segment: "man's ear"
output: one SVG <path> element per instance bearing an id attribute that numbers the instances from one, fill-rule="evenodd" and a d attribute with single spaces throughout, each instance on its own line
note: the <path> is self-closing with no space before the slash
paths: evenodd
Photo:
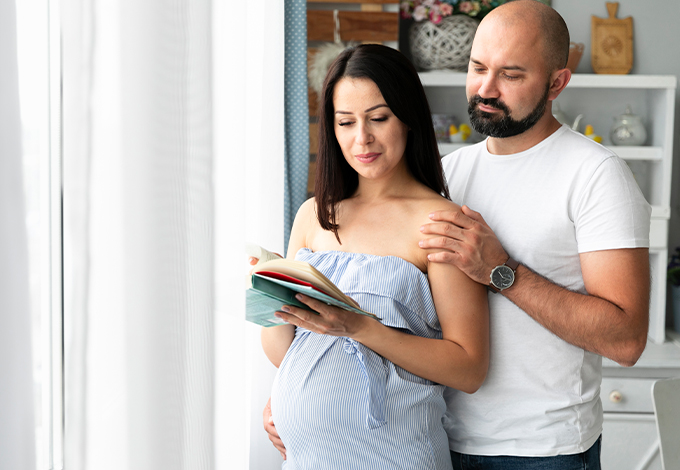
<path id="1" fill-rule="evenodd" d="M 554 71 L 551 75 L 550 80 L 551 78 L 550 84 L 548 100 L 552 100 L 556 99 L 569 82 L 572 74 L 568 68 L 565 68 Z"/>

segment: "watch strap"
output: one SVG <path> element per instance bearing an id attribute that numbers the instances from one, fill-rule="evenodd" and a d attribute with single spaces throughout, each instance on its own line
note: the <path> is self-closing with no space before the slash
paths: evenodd
<path id="1" fill-rule="evenodd" d="M 511 258 L 508 258 L 508 259 L 504 264 L 509 267 L 514 271 L 516 271 L 519 265 L 519 262 Z"/>

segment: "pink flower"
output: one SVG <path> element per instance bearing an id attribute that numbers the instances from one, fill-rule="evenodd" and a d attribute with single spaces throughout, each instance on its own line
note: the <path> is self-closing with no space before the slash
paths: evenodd
<path id="1" fill-rule="evenodd" d="M 442 16 L 448 16 L 452 14 L 453 12 L 453 7 L 449 4 L 445 3 L 440 4 L 440 9 Z"/>
<path id="2" fill-rule="evenodd" d="M 462 13 L 468 13 L 474 10 L 474 6 L 471 1 L 464 1 L 460 3 L 459 8 Z"/>
<path id="3" fill-rule="evenodd" d="M 415 21 L 422 21 L 428 18 L 428 8 L 422 5 L 417 5 L 419 6 L 416 6 L 413 12 L 413 17 Z"/>
<path id="4" fill-rule="evenodd" d="M 442 15 L 440 14 L 440 10 L 437 6 L 433 6 L 430 12 L 430 21 L 434 24 L 438 24 L 440 23 L 442 19 Z"/>
<path id="5" fill-rule="evenodd" d="M 401 18 L 407 19 L 411 18 L 411 11 L 410 11 L 412 6 L 407 2 L 403 2 L 400 4 L 400 8 Z"/>

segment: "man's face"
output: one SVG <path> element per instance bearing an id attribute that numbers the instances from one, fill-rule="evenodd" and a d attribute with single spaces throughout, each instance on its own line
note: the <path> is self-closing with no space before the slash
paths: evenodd
<path id="1" fill-rule="evenodd" d="M 520 119 L 514 119 L 510 109 L 500 98 L 483 98 L 479 95 L 475 95 L 470 98 L 468 105 L 468 112 L 472 127 L 478 132 L 483 135 L 498 138 L 503 138 L 515 136 L 523 133 L 532 128 L 544 114 L 548 101 L 549 85 L 546 82 L 544 94 L 530 113 L 526 116 Z M 483 111 L 479 108 L 479 104 L 498 109 L 501 113 L 494 113 Z"/>
<path id="2" fill-rule="evenodd" d="M 512 137 L 522 134 L 530 129 L 545 116 L 548 101 L 555 98 L 550 93 L 549 73 L 547 68 L 540 33 L 500 21 L 489 21 L 488 17 L 478 28 L 472 48 L 466 85 L 466 90 L 469 106 L 468 110 L 472 126 L 479 133 L 498 138 Z"/>

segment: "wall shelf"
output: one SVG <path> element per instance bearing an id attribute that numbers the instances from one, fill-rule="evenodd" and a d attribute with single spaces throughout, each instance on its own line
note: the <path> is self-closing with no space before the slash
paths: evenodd
<path id="1" fill-rule="evenodd" d="M 674 90 L 677 86 L 677 81 L 675 76 L 665 75 L 622 75 L 588 74 L 577 73 L 572 75 L 567 88 L 604 88 L 608 89 L 615 88 L 648 89 L 670 89 Z M 419 73 L 421 81 L 424 86 L 465 86 L 467 74 L 464 72 L 458 72 L 442 70 L 436 70 Z"/>

